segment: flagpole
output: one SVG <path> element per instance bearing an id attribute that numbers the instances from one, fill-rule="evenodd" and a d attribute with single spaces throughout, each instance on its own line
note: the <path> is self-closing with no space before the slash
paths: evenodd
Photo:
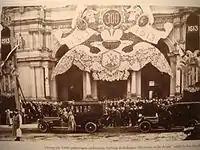
<path id="1" fill-rule="evenodd" d="M 14 91 L 15 98 L 16 108 L 17 109 L 21 111 L 21 106 L 19 96 L 19 92 L 18 79 L 18 75 L 17 70 L 18 70 L 17 66 L 17 62 L 16 51 L 14 54 L 13 60 L 15 68 L 14 79 L 15 86 Z M 18 50 L 18 45 L 17 48 Z"/>

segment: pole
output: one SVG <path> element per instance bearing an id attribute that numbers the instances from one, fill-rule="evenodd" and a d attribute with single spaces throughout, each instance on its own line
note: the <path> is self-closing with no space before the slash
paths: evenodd
<path id="1" fill-rule="evenodd" d="M 26 101 L 23 91 L 19 82 L 19 79 L 17 77 L 17 82 L 18 86 L 23 98 L 24 102 L 22 100 L 23 103 L 26 102 Z"/>
<path id="2" fill-rule="evenodd" d="M 15 86 L 14 91 L 15 97 L 16 109 L 21 110 L 21 106 L 19 96 L 19 88 L 17 80 L 18 76 L 17 78 L 18 74 L 17 73 L 17 63 L 16 52 L 14 55 L 13 62 L 14 60 L 15 70 L 16 73 L 14 75 L 14 80 Z"/>

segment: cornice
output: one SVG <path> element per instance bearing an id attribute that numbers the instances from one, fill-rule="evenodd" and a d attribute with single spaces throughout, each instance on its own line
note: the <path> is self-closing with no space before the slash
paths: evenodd
<path id="1" fill-rule="evenodd" d="M 69 10 L 74 10 L 75 11 L 77 6 L 75 5 L 69 5 L 62 7 L 50 8 L 46 8 L 45 11 L 47 12 L 56 11 Z"/>
<path id="2" fill-rule="evenodd" d="M 39 56 L 41 57 L 33 57 L 29 58 L 31 57 L 27 58 L 17 58 L 17 62 L 19 63 L 26 62 L 39 61 L 40 62 L 47 61 L 54 62 L 57 60 L 52 59 L 49 57 L 43 57 Z"/>
<path id="3" fill-rule="evenodd" d="M 184 23 L 186 21 L 187 17 L 183 17 L 185 16 L 190 13 L 191 13 L 192 8 L 190 9 L 184 9 L 184 11 L 181 11 L 173 13 L 154 13 L 153 15 L 155 20 L 154 24 L 162 24 L 168 22 L 174 23 L 175 26 L 178 25 L 178 27 L 180 23 L 172 21 L 176 18 L 181 18 L 181 27 L 183 22 Z M 43 19 L 38 17 L 38 18 L 29 19 L 21 20 L 15 20 L 11 21 L 11 22 L 10 26 L 17 25 L 23 25 L 35 23 L 50 25 L 55 24 L 71 24 L 72 20 L 73 19 L 56 20 L 52 20 L 49 18 Z M 45 12 L 57 11 L 68 10 L 74 10 L 75 12 L 75 6 L 73 7 L 71 7 L 71 5 L 67 7 L 49 8 L 44 9 Z M 36 10 L 40 10 L 44 7 L 40 6 L 25 6 L 25 11 Z M 14 11 L 18 11 L 19 13 L 20 7 L 13 7 L 9 8 L 9 6 L 7 10 L 6 8 L 6 12 L 8 13 L 8 15 Z M 193 11 L 197 10 L 193 8 Z"/>
<path id="4" fill-rule="evenodd" d="M 6 6 L 1 9 L 6 13 L 14 13 L 18 12 L 16 13 L 20 12 L 20 9 L 23 8 L 25 12 L 26 11 L 39 10 L 41 10 L 42 6 L 40 5 L 37 5 L 33 6 Z"/>
<path id="5" fill-rule="evenodd" d="M 12 26 L 23 25 L 36 24 L 44 24 L 44 20 L 40 18 L 32 18 L 34 19 L 30 19 L 18 20 L 12 20 L 11 24 L 9 25 Z"/>
<path id="6" fill-rule="evenodd" d="M 48 25 L 50 26 L 55 25 L 63 25 L 61 24 L 66 25 L 68 25 L 68 27 L 72 27 L 71 26 L 72 19 L 58 20 L 44 20 L 39 18 L 35 18 L 33 19 L 19 20 L 15 20 L 10 23 L 9 26 L 11 27 L 16 26 L 20 26 L 34 24 L 38 24 L 43 26 Z"/>

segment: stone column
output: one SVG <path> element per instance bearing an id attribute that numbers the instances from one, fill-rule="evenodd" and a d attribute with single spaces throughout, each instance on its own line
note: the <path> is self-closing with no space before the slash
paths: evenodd
<path id="1" fill-rule="evenodd" d="M 87 95 L 85 96 L 90 95 L 91 95 L 91 82 L 90 73 L 88 72 L 86 72 L 86 93 Z"/>
<path id="2" fill-rule="evenodd" d="M 37 97 L 41 99 L 42 99 L 46 98 L 44 96 L 44 73 L 43 75 L 44 72 L 42 67 L 37 67 L 35 68 L 36 74 L 36 81 L 37 93 Z"/>
<path id="3" fill-rule="evenodd" d="M 197 72 L 198 70 L 198 83 L 200 80 L 200 68 L 198 68 Z"/>
<path id="4" fill-rule="evenodd" d="M 195 69 L 196 68 L 192 67 L 191 80 L 191 85 L 193 85 L 195 81 Z"/>
<path id="5" fill-rule="evenodd" d="M 98 98 L 97 89 L 97 81 L 96 80 L 92 80 L 92 90 L 91 88 L 92 92 L 92 96 L 95 100 L 96 99 Z"/>
<path id="6" fill-rule="evenodd" d="M 136 80 L 137 82 L 136 77 L 136 72 L 134 71 L 132 72 L 131 73 L 131 78 L 130 85 L 131 83 L 130 88 L 131 94 L 136 96 L 137 83 Z"/>
<path id="7" fill-rule="evenodd" d="M 56 77 L 55 77 L 52 79 L 50 79 L 50 91 L 51 99 L 54 100 L 58 100 L 57 86 Z M 50 67 L 53 67 L 49 70 L 50 78 L 51 78 L 52 74 L 52 73 L 55 68 L 54 66 L 56 65 L 52 64 L 52 66 Z"/>
<path id="8" fill-rule="evenodd" d="M 49 79 L 49 71 L 48 64 L 49 63 L 45 64 L 44 68 L 45 70 L 44 75 L 45 73 L 44 77 L 45 75 L 45 89 L 46 97 L 49 97 L 50 96 L 50 92 Z"/>
<path id="9" fill-rule="evenodd" d="M 57 100 L 58 96 L 57 93 L 57 89 L 56 78 L 55 78 L 51 80 L 52 84 L 52 91 L 51 96 L 52 94 L 52 100 Z"/>
<path id="10" fill-rule="evenodd" d="M 47 48 L 49 48 L 50 41 L 49 40 L 49 33 L 47 31 L 44 35 L 45 41 L 44 45 L 45 44 L 44 46 Z"/>
<path id="11" fill-rule="evenodd" d="M 184 72 L 184 86 L 185 88 L 188 87 L 188 77 L 186 72 Z"/>
<path id="12" fill-rule="evenodd" d="M 198 69 L 200 68 L 196 67 L 196 71 L 195 74 L 196 74 L 195 78 L 196 76 L 195 80 L 197 83 L 199 79 L 198 78 Z"/>
<path id="13" fill-rule="evenodd" d="M 49 33 L 48 40 L 48 46 L 46 43 L 46 47 L 50 49 L 51 51 L 52 49 L 53 45 L 52 47 L 53 39 L 51 33 Z"/>
<path id="14" fill-rule="evenodd" d="M 183 89 L 184 90 L 186 86 L 184 85 L 186 85 L 185 82 L 185 74 L 184 76 L 185 73 L 182 69 L 182 78 L 181 76 L 182 80 L 182 84 L 181 82 L 182 86 L 181 92 L 183 93 Z"/>
<path id="15" fill-rule="evenodd" d="M 191 84 L 191 74 L 189 74 L 188 77 L 188 86 L 192 85 Z"/>
<path id="16" fill-rule="evenodd" d="M 39 36 L 39 32 L 34 32 L 35 38 L 35 43 L 36 41 L 35 46 L 36 47 L 34 48 L 39 49 L 39 43 L 40 45 Z"/>
<path id="17" fill-rule="evenodd" d="M 44 36 L 43 32 L 39 32 L 39 48 L 41 49 L 44 45 L 44 40 L 43 37 L 44 39 L 43 34 Z"/>
<path id="18" fill-rule="evenodd" d="M 180 93 L 180 89 L 181 91 L 180 87 L 181 89 L 181 82 L 180 84 L 181 80 L 181 73 L 179 69 L 177 69 L 176 72 L 176 93 Z"/>
<path id="19" fill-rule="evenodd" d="M 137 86 L 135 87 L 137 87 L 136 92 L 137 97 L 141 97 L 141 71 L 138 71 L 136 74 L 137 78 L 136 76 L 137 81 L 135 82 L 137 82 Z"/>
<path id="20" fill-rule="evenodd" d="M 170 59 L 170 63 L 172 72 L 172 76 L 170 78 L 170 96 L 175 96 L 176 90 L 176 56 L 171 56 Z"/>
<path id="21" fill-rule="evenodd" d="M 127 80 L 127 97 L 130 97 L 131 95 L 131 79 L 129 77 Z"/>
<path id="22" fill-rule="evenodd" d="M 31 96 L 34 101 L 36 98 L 36 86 L 35 82 L 36 84 L 35 73 L 35 69 L 32 65 L 30 68 L 30 75 L 31 89 Z"/>
<path id="23" fill-rule="evenodd" d="M 39 67 L 35 67 L 35 78 L 36 82 L 35 80 L 36 88 L 36 99 L 41 97 L 41 89 L 42 91 L 40 84 L 41 80 L 40 82 L 40 68 Z"/>
<path id="24" fill-rule="evenodd" d="M 41 89 L 41 97 L 44 98 L 45 98 L 45 80 L 44 76 L 45 70 L 42 66 L 40 69 L 40 79 L 41 85 L 40 83 Z"/>

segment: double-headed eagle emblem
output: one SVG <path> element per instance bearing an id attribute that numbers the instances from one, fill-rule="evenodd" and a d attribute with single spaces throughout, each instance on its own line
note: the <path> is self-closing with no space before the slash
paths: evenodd
<path id="1" fill-rule="evenodd" d="M 171 69 L 164 55 L 154 46 L 150 43 L 156 44 L 160 38 L 166 38 L 172 28 L 172 25 L 168 23 L 165 26 L 165 31 L 158 31 L 152 27 L 153 21 L 153 16 L 150 12 L 150 10 L 145 7 L 137 6 L 126 8 L 122 7 L 116 8 L 107 8 L 103 9 L 99 8 L 95 9 L 89 7 L 80 9 L 72 23 L 74 30 L 69 36 L 64 39 L 60 39 L 60 41 L 67 45 L 70 50 L 60 59 L 53 72 L 52 77 L 65 72 L 73 65 L 75 65 L 80 69 L 84 71 L 91 72 L 94 79 L 99 80 L 113 81 L 114 80 L 126 80 L 129 75 L 129 71 L 138 71 L 143 68 L 146 64 L 150 63 L 158 69 L 159 71 L 167 73 L 171 76 Z M 106 23 L 104 22 L 104 18 L 106 18 Z"/>

